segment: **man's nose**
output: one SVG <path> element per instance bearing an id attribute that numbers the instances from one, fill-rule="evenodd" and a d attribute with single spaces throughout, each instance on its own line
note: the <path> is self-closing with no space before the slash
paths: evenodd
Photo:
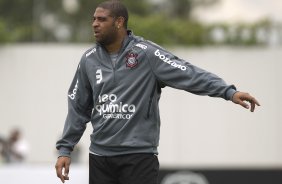
<path id="1" fill-rule="evenodd" d="M 94 27 L 98 27 L 99 24 L 97 20 L 93 20 L 92 25 Z"/>

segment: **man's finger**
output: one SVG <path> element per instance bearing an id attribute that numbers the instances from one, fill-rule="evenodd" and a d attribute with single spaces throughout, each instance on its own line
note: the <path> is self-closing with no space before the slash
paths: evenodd
<path id="1" fill-rule="evenodd" d="M 260 106 L 260 103 L 255 99 L 253 99 L 253 102 L 258 106 Z"/>
<path id="2" fill-rule="evenodd" d="M 64 180 L 69 180 L 69 175 L 68 177 L 69 171 L 69 166 L 67 163 L 64 170 Z"/>
<path id="3" fill-rule="evenodd" d="M 255 108 L 255 104 L 256 105 L 253 101 L 251 104 L 251 108 L 250 111 L 253 112 L 254 112 Z"/>
<path id="4" fill-rule="evenodd" d="M 66 164 L 64 170 L 64 176 L 68 176 L 69 172 L 69 164 Z"/>
<path id="5" fill-rule="evenodd" d="M 64 183 L 64 179 L 65 180 L 63 175 L 62 172 L 62 166 L 56 165 L 56 169 L 57 177 L 61 179 L 59 180 L 63 181 L 61 182 Z"/>
<path id="6" fill-rule="evenodd" d="M 247 109 L 249 109 L 249 105 L 243 101 L 242 100 L 238 102 L 241 106 Z"/>
<path id="7" fill-rule="evenodd" d="M 251 107 L 250 111 L 253 112 L 254 112 L 255 108 L 256 105 L 260 106 L 259 102 L 254 98 L 252 97 L 249 101 L 248 99 L 249 103 L 250 101 Z"/>
<path id="8" fill-rule="evenodd" d="M 62 175 L 61 174 L 60 178 L 63 184 L 65 181 L 64 176 Z"/>
<path id="9" fill-rule="evenodd" d="M 67 175 L 65 175 L 64 178 L 64 180 L 69 180 L 69 176 Z"/>

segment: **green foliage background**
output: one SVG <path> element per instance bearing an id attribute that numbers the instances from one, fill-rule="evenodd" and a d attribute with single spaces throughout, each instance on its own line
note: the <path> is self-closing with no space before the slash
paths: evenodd
<path id="1" fill-rule="evenodd" d="M 250 45 L 265 44 L 263 40 L 259 40 L 257 36 L 257 31 L 263 31 L 266 38 L 271 28 L 271 21 L 263 20 L 252 24 L 236 23 L 221 23 L 210 25 L 206 25 L 192 19 L 190 15 L 193 9 L 199 6 L 208 6 L 218 2 L 220 0 L 174 0 L 173 3 L 169 0 L 165 0 L 160 3 L 153 3 L 148 0 L 140 0 L 136 1 L 130 0 L 122 0 L 124 4 L 128 7 L 130 13 L 129 24 L 129 28 L 133 30 L 135 34 L 160 44 L 173 45 L 171 44 L 186 45 L 195 45 L 199 46 L 209 44 Z M 78 0 L 79 6 L 78 11 L 70 13 L 66 11 L 61 0 L 0 0 L 0 43 L 31 42 L 72 42 L 76 43 L 81 42 L 93 42 L 92 30 L 91 26 L 92 16 L 96 6 L 104 0 Z M 213 34 L 215 30 L 220 30 L 221 34 L 224 34 L 224 38 L 219 41 L 214 38 Z M 48 25 L 48 19 L 54 22 L 52 26 Z M 243 37 L 245 32 L 248 32 L 248 36 Z"/>

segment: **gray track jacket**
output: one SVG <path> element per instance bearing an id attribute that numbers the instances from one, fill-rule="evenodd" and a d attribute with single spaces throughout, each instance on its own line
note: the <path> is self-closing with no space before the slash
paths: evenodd
<path id="1" fill-rule="evenodd" d="M 87 51 L 83 55 L 69 90 L 68 97 L 68 114 L 66 120 L 62 137 L 56 144 L 60 156 L 69 156 L 75 145 L 80 139 L 86 127 L 86 123 L 91 121 L 93 128 L 93 132 L 91 135 L 91 141 L 90 152 L 100 155 L 111 156 L 134 153 L 153 153 L 157 154 L 157 149 L 159 142 L 160 121 L 159 110 L 159 101 L 161 93 L 161 88 L 168 86 L 175 88 L 184 90 L 199 95 L 206 95 L 214 97 L 219 97 L 229 100 L 236 91 L 234 85 L 227 85 L 222 79 L 215 75 L 197 67 L 181 59 L 157 45 L 140 37 L 135 36 L 129 31 L 121 49 L 116 62 L 113 64 L 110 57 L 103 47 L 98 44 Z"/>

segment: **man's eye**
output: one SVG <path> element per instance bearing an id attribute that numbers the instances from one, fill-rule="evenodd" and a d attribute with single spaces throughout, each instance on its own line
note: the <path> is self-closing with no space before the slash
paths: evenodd
<path id="1" fill-rule="evenodd" d="M 97 21 L 95 20 L 100 21 L 106 21 L 106 18 L 100 17 L 93 17 L 93 21 Z"/>
<path id="2" fill-rule="evenodd" d="M 100 18 L 99 21 L 103 21 L 102 22 L 106 21 L 106 18 Z"/>

